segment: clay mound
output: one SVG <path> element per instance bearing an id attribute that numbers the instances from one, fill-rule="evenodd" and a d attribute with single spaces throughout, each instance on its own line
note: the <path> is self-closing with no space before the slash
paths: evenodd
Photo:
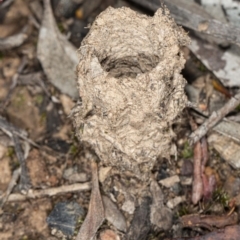
<path id="1" fill-rule="evenodd" d="M 158 156 L 169 157 L 170 151 L 170 145 L 173 135 L 171 127 L 174 120 L 186 105 L 187 100 L 184 91 L 185 81 L 180 73 L 185 63 L 180 47 L 189 43 L 189 39 L 181 27 L 177 26 L 170 16 L 167 9 L 159 9 L 152 18 L 139 14 L 127 8 L 114 9 L 110 7 L 98 16 L 92 26 L 89 33 L 83 41 L 79 50 L 80 60 L 77 71 L 78 77 L 79 91 L 82 103 L 74 117 L 77 135 L 81 141 L 90 143 L 100 158 L 103 164 L 117 167 L 120 170 L 127 170 L 132 172 L 141 179 L 146 179 L 155 161 Z"/>

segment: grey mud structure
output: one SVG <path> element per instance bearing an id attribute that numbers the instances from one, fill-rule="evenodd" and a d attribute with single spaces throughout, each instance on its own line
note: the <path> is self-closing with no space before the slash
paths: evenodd
<path id="1" fill-rule="evenodd" d="M 101 165 L 114 167 L 120 172 L 128 171 L 144 181 L 148 180 L 152 168 L 158 156 L 169 158 L 171 142 L 174 135 L 171 126 L 176 118 L 186 105 L 187 100 L 184 92 L 185 80 L 180 73 L 185 62 L 181 48 L 189 43 L 189 38 L 182 28 L 176 25 L 166 8 L 159 9 L 152 18 L 135 12 L 127 8 L 114 9 L 110 7 L 97 17 L 86 37 L 83 41 L 79 50 L 80 59 L 77 69 L 79 91 L 82 103 L 75 112 L 74 120 L 76 129 L 76 133 L 81 142 L 86 142 L 91 145 L 101 160 Z"/>

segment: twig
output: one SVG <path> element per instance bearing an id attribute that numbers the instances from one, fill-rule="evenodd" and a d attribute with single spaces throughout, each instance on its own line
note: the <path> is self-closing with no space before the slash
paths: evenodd
<path id="1" fill-rule="evenodd" d="M 21 130 L 18 129 L 9 123 L 4 119 L 1 116 L 0 119 L 0 129 L 4 132 L 10 137 L 12 138 L 14 145 L 15 152 L 18 159 L 20 163 L 21 167 L 20 186 L 20 190 L 25 191 L 27 191 L 30 187 L 31 186 L 29 176 L 28 178 L 28 173 L 25 159 L 23 151 L 21 147 L 20 141 L 18 136 L 24 136 L 25 140 L 27 134 L 25 131 Z"/>
<path id="2" fill-rule="evenodd" d="M 37 85 L 41 87 L 48 97 L 51 97 L 51 95 L 47 89 L 43 80 L 44 76 L 42 72 L 40 71 L 38 72 L 36 72 L 27 74 L 23 74 L 19 75 L 18 79 L 18 83 L 22 85 L 33 85 L 31 86 Z"/>
<path id="3" fill-rule="evenodd" d="M 7 201 L 7 202 L 22 201 L 24 201 L 28 199 L 42 198 L 47 196 L 49 197 L 62 194 L 73 192 L 84 191 L 90 190 L 91 188 L 91 182 L 88 182 L 84 183 L 78 183 L 70 185 L 63 186 L 52 188 L 45 189 L 39 190 L 34 190 L 30 189 L 27 193 L 26 195 L 18 194 L 20 193 L 10 194 Z"/>
<path id="4" fill-rule="evenodd" d="M 20 163 L 21 167 L 20 183 L 19 186 L 20 190 L 25 192 L 28 191 L 31 185 L 29 175 L 28 177 L 28 172 L 25 159 L 24 156 L 24 154 L 22 150 L 18 136 L 17 136 L 14 134 L 12 134 L 12 138 L 14 143 L 14 147 L 15 149 L 16 155 Z"/>
<path id="5" fill-rule="evenodd" d="M 204 136 L 201 140 L 202 157 L 202 169 L 203 171 L 205 167 L 208 160 L 208 148 L 207 141 L 205 137 Z"/>
<path id="6" fill-rule="evenodd" d="M 5 193 L 2 199 L 0 206 L 0 212 L 1 210 L 1 209 L 5 203 L 7 201 L 9 196 L 17 182 L 18 179 L 20 175 L 21 169 L 19 168 L 17 169 L 13 172 L 13 174 L 11 180 Z"/>
<path id="7" fill-rule="evenodd" d="M 27 138 L 27 132 L 24 130 L 20 129 L 16 127 L 10 123 L 7 122 L 4 118 L 0 116 L 0 129 L 10 137 L 12 137 L 12 133 L 16 134 L 17 136 L 26 141 L 35 147 L 40 148 L 40 146 L 31 140 L 32 139 Z"/>
<path id="8" fill-rule="evenodd" d="M 170 11 L 171 14 L 177 23 L 183 26 L 193 30 L 199 32 L 205 33 L 228 41 L 232 43 L 240 44 L 240 28 L 236 27 L 231 24 L 226 24 L 221 22 L 214 19 L 206 18 L 203 14 L 201 15 L 200 11 L 195 11 L 195 8 L 188 7 L 188 5 L 180 6 L 184 4 L 175 3 L 175 1 L 165 0 L 163 2 L 167 7 Z M 133 2 L 154 12 L 161 7 L 161 2 L 158 0 L 151 1 L 145 0 L 128 0 Z"/>
<path id="9" fill-rule="evenodd" d="M 236 108 L 240 103 L 240 93 L 238 93 L 227 102 L 222 108 L 217 111 L 212 113 L 210 117 L 195 131 L 189 136 L 189 140 L 190 144 L 192 144 L 196 143 L 200 139 L 212 128 L 220 121 L 230 112 Z"/>

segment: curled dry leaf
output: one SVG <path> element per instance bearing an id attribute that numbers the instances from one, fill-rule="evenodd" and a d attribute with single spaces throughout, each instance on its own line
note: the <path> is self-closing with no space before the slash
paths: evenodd
<path id="1" fill-rule="evenodd" d="M 102 198 L 104 206 L 105 214 L 106 219 L 114 226 L 119 230 L 125 232 L 126 232 L 127 226 L 126 221 L 124 216 L 120 211 L 116 205 L 106 196 L 103 196 Z"/>
<path id="2" fill-rule="evenodd" d="M 153 201 L 151 206 L 150 213 L 150 217 L 151 223 L 158 227 L 160 229 L 165 231 L 170 229 L 172 225 L 173 213 L 170 209 L 163 204 L 164 196 L 162 191 L 160 187 L 156 181 L 152 181 L 150 187 L 150 189 L 152 196 Z"/>
<path id="3" fill-rule="evenodd" d="M 133 240 L 146 239 L 151 228 L 149 219 L 150 217 L 150 212 L 151 198 L 146 196 L 147 197 L 143 197 L 142 202 L 138 208 L 136 208 L 132 221 L 127 233 L 126 234 L 126 240 Z"/>
<path id="4" fill-rule="evenodd" d="M 30 25 L 27 25 L 18 33 L 14 35 L 7 37 L 3 39 L 0 38 L 0 50 L 5 50 L 20 46 L 21 45 L 25 42 L 30 34 Z"/>
<path id="5" fill-rule="evenodd" d="M 199 141 L 195 143 L 194 148 L 194 154 L 193 173 L 192 194 L 192 200 L 193 204 L 197 204 L 201 198 L 203 193 L 202 171 L 202 149 L 200 141 Z M 197 128 L 197 124 L 195 123 L 193 119 L 192 118 L 190 122 L 192 130 L 194 130 Z"/>
<path id="6" fill-rule="evenodd" d="M 37 53 L 38 58 L 40 61 L 45 73 L 52 84 L 56 87 L 63 93 L 67 94 L 73 98 L 77 98 L 78 94 L 75 78 L 75 72 L 78 61 L 76 50 L 74 46 L 68 42 L 66 38 L 60 33 L 58 29 L 51 9 L 50 0 L 44 0 L 44 13 L 41 28 L 39 34 Z"/>
<path id="7" fill-rule="evenodd" d="M 207 228 L 211 230 L 213 228 L 211 227 L 223 228 L 223 227 L 236 224 L 238 221 L 238 215 L 235 211 L 233 214 L 229 215 L 217 216 L 219 215 L 202 215 L 196 214 L 186 215 L 182 217 L 181 218 L 181 222 L 184 228 L 185 227 L 203 227 Z"/>

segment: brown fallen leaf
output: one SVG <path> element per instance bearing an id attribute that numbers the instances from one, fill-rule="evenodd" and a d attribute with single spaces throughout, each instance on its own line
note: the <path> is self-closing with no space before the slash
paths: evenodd
<path id="1" fill-rule="evenodd" d="M 213 79 L 212 82 L 213 87 L 218 91 L 225 95 L 227 98 L 231 98 L 232 96 L 230 92 L 228 90 L 219 80 L 215 79 Z"/>
<path id="2" fill-rule="evenodd" d="M 112 202 L 111 199 L 106 196 L 102 196 L 103 203 L 105 212 L 105 218 L 115 227 L 119 230 L 123 232 L 126 232 L 127 226 L 125 218 L 121 211 L 118 209 L 117 205 Z"/>
<path id="3" fill-rule="evenodd" d="M 174 238 L 170 240 L 185 240 L 183 239 L 190 240 L 239 240 L 240 238 L 240 226 L 238 225 L 233 225 L 235 226 L 230 226 L 220 230 L 214 231 L 203 236 L 192 237 L 188 238 Z"/>
<path id="4" fill-rule="evenodd" d="M 218 216 L 214 215 L 204 215 L 194 214 L 186 215 L 181 217 L 181 222 L 184 228 L 185 227 L 190 227 L 188 228 L 197 227 L 204 227 L 210 230 L 212 230 L 213 227 L 222 228 L 226 226 L 237 224 L 238 220 L 238 215 L 235 211 L 233 214 L 229 215 Z"/>
<path id="5" fill-rule="evenodd" d="M 217 173 L 209 167 L 206 167 L 206 163 L 207 163 L 209 157 L 208 154 L 208 150 L 207 141 L 205 137 L 204 136 L 201 140 L 202 156 L 202 173 L 203 191 L 203 198 L 204 200 L 208 200 L 211 198 L 214 191 L 217 185 L 217 176 L 214 176 L 218 174 Z"/>
<path id="6" fill-rule="evenodd" d="M 192 200 L 193 204 L 197 204 L 201 198 L 203 193 L 202 171 L 202 149 L 201 142 L 199 141 L 195 143 L 194 148 L 194 155 L 193 174 L 192 195 Z M 197 128 L 197 124 L 195 123 L 193 119 L 191 119 L 190 124 L 193 131 Z"/>
<path id="7" fill-rule="evenodd" d="M 164 196 L 163 192 L 160 187 L 156 181 L 152 180 L 151 184 L 150 185 L 150 191 L 152 195 L 152 203 L 150 207 L 150 220 L 152 224 L 156 226 L 160 229 L 166 231 L 168 231 L 172 226 L 173 216 L 173 212 L 169 208 L 164 205 Z"/>
<path id="8" fill-rule="evenodd" d="M 146 196 L 144 197 L 143 198 L 141 204 L 136 209 L 130 226 L 126 234 L 125 239 L 128 240 L 134 240 L 147 239 L 148 234 L 151 228 L 150 217 L 150 207 L 152 200 L 150 197 Z"/>
<path id="9" fill-rule="evenodd" d="M 76 238 L 76 240 L 92 240 L 95 236 L 98 229 L 101 225 L 105 218 L 104 215 L 104 210 L 101 195 L 100 196 L 98 177 L 97 157 L 95 154 L 88 152 L 86 155 L 87 161 L 91 162 L 92 176 L 92 189 L 88 212 L 86 217 L 84 221 Z"/>

